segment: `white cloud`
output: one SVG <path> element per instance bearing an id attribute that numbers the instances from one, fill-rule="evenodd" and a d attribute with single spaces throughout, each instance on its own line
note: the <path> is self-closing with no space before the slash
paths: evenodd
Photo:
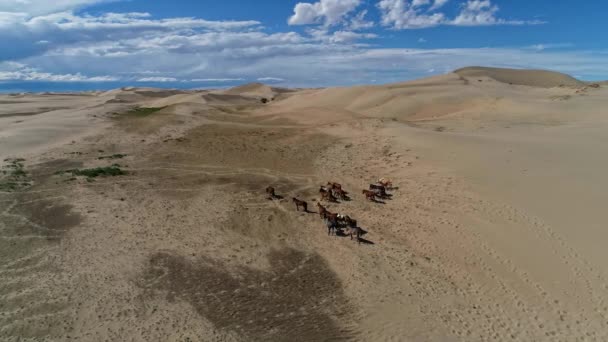
<path id="1" fill-rule="evenodd" d="M 322 23 L 327 26 L 335 25 L 341 22 L 345 16 L 353 11 L 361 4 L 361 0 L 321 0 L 315 3 L 297 3 L 294 9 L 294 13 L 288 20 L 289 25 L 302 25 Z"/>
<path id="2" fill-rule="evenodd" d="M 285 81 L 284 79 L 275 77 L 261 77 L 256 79 L 259 81 L 262 82 L 281 82 Z"/>
<path id="3" fill-rule="evenodd" d="M 418 39 L 418 42 L 421 43 L 426 43 L 427 41 L 427 40 L 421 37 L 421 38 Z"/>
<path id="4" fill-rule="evenodd" d="M 543 51 L 549 49 L 556 49 L 573 47 L 574 45 L 570 43 L 549 43 L 547 44 L 536 44 L 529 46 L 529 48 L 538 51 Z"/>
<path id="5" fill-rule="evenodd" d="M 497 5 L 493 5 L 489 0 L 468 0 L 466 4 L 464 4 L 461 13 L 454 19 L 453 23 L 456 25 L 472 26 L 477 25 L 492 25 L 498 23 L 498 19 L 494 16 L 499 9 Z"/>
<path id="6" fill-rule="evenodd" d="M 350 31 L 345 31 L 341 30 L 330 33 L 330 32 L 324 29 L 309 29 L 307 32 L 316 40 L 322 42 L 333 44 L 353 43 L 353 42 L 366 39 L 372 39 L 377 38 L 377 34 L 367 33 L 361 33 Z"/>
<path id="7" fill-rule="evenodd" d="M 381 21 L 383 25 L 395 29 L 418 29 L 438 26 L 443 25 L 466 26 L 509 25 L 541 24 L 545 22 L 536 20 L 532 21 L 516 20 L 508 20 L 495 16 L 499 10 L 499 6 L 492 4 L 491 0 L 468 0 L 461 5 L 461 10 L 455 18 L 451 19 L 445 14 L 436 11 L 446 4 L 449 0 L 435 0 L 431 5 L 431 0 L 381 0 L 377 5 L 381 13 Z"/>
<path id="8" fill-rule="evenodd" d="M 156 77 L 147 77 L 138 79 L 137 82 L 176 82 L 179 80 L 173 77 L 162 77 L 158 76 Z"/>
<path id="9" fill-rule="evenodd" d="M 445 23 L 446 19 L 444 13 L 423 14 L 419 7 L 424 4 L 419 2 L 416 6 L 404 0 L 381 0 L 378 5 L 382 15 L 382 24 L 397 29 L 416 29 L 436 26 Z M 423 3 L 428 5 L 428 1 Z"/>
<path id="10" fill-rule="evenodd" d="M 183 18 L 151 19 L 148 13 L 107 13 L 96 17 L 88 15 L 79 16 L 69 12 L 64 12 L 38 16 L 30 18 L 22 14 L 4 14 L 0 12 L 0 43 L 11 48 L 0 50 L 0 61 L 22 58 L 34 55 L 39 55 L 53 49 L 72 46 L 82 46 L 88 43 L 93 43 L 102 45 L 106 42 L 119 42 L 134 38 L 144 39 L 150 36 L 158 37 L 169 33 L 179 33 L 185 36 L 202 32 L 223 32 L 237 30 L 246 30 L 257 27 L 260 23 L 256 21 L 211 21 L 194 18 Z"/>
<path id="11" fill-rule="evenodd" d="M 363 10 L 353 17 L 348 25 L 348 29 L 353 30 L 359 30 L 372 28 L 375 25 L 373 21 L 369 21 L 365 19 L 365 15 L 366 16 L 368 12 L 367 10 Z"/>
<path id="12" fill-rule="evenodd" d="M 2 0 L 0 3 L 0 12 L 20 13 L 31 16 L 41 15 L 77 9 L 89 5 L 105 2 L 109 2 L 112 0 Z"/>
<path id="13" fill-rule="evenodd" d="M 464 4 L 462 5 L 462 9 L 460 13 L 450 24 L 461 26 L 473 26 L 496 25 L 523 25 L 530 24 L 528 25 L 542 24 L 545 22 L 537 20 L 528 21 L 520 20 L 508 20 L 496 17 L 496 13 L 499 11 L 499 7 L 495 5 L 489 0 L 469 0 Z"/>
<path id="14" fill-rule="evenodd" d="M 8 63 L 3 65 L 13 70 L 0 70 L 0 81 L 33 81 L 56 82 L 105 82 L 118 81 L 118 78 L 111 76 L 85 76 L 80 73 L 72 74 L 60 74 L 45 72 L 41 72 L 37 69 L 27 67 L 22 64 L 16 64 L 12 65 Z"/>
<path id="15" fill-rule="evenodd" d="M 429 9 L 431 11 L 436 10 L 444 6 L 449 0 L 435 0 L 433 4 Z"/>
<path id="16" fill-rule="evenodd" d="M 419 7 L 421 6 L 430 4 L 430 0 L 412 0 L 412 7 Z"/>

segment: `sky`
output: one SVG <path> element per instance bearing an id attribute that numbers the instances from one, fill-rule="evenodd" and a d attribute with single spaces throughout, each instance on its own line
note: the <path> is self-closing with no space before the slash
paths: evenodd
<path id="1" fill-rule="evenodd" d="M 97 90 L 131 86 L 197 89 L 226 87 L 249 82 L 261 82 L 278 86 L 311 87 L 390 83 L 447 73 L 460 67 L 476 65 L 557 70 L 585 80 L 608 80 L 608 39 L 604 38 L 608 1 L 540 0 L 322 0 L 314 1 L 266 0 L 0 0 L 0 92 Z"/>

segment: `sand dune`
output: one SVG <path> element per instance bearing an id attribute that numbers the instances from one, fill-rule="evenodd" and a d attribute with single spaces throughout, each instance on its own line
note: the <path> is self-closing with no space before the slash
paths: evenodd
<path id="1" fill-rule="evenodd" d="M 576 87 L 583 86 L 584 83 L 568 75 L 556 72 L 543 70 L 528 70 L 510 69 L 479 67 L 466 67 L 453 72 L 457 74 L 470 79 L 482 77 L 488 77 L 503 83 L 536 87 L 543 87 L 548 88 L 561 86 Z"/>
<path id="2" fill-rule="evenodd" d="M 269 100 L 277 97 L 280 95 L 291 92 L 291 90 L 283 88 L 273 87 L 259 83 L 251 83 L 235 87 L 234 87 L 222 92 L 222 93 L 232 95 L 239 95 L 249 97 L 265 98 Z"/>
<path id="3" fill-rule="evenodd" d="M 101 93 L 0 96 L 0 156 L 3 161 L 0 184 L 0 340 L 98 341 L 109 340 L 158 341 L 313 341 L 336 340 L 377 341 L 602 341 L 608 340 L 608 270 L 603 243 L 608 237 L 605 227 L 607 120 L 608 88 L 590 86 L 555 72 L 465 68 L 450 74 L 404 83 L 343 88 L 283 90 L 255 83 L 227 90 L 183 91 L 146 88 L 125 88 Z M 329 236 L 316 210 L 319 185 L 339 181 L 352 199 L 335 203 L 322 202 L 330 211 L 351 215 L 365 232 L 360 244 L 346 236 Z M 377 202 L 366 201 L 360 192 L 380 177 L 390 177 L 398 188 Z M 118 168 L 127 174 L 94 177 L 95 168 Z M 307 200 L 312 213 L 297 212 L 291 197 Z M 271 184 L 282 198 L 268 199 L 264 189 Z M 261 98 L 275 99 L 263 105 Z"/>

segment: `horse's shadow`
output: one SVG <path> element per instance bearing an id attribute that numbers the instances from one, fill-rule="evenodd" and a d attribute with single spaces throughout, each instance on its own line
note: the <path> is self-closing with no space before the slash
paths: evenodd
<path id="1" fill-rule="evenodd" d="M 374 242 L 361 237 L 359 239 L 360 244 L 361 243 L 371 245 L 375 245 L 375 243 Z"/>
<path id="2" fill-rule="evenodd" d="M 273 195 L 275 196 L 270 196 L 266 198 L 269 200 L 282 200 L 286 197 L 279 195 Z"/>
<path id="3" fill-rule="evenodd" d="M 336 234 L 335 235 L 339 237 L 350 237 L 350 235 L 345 234 L 343 229 L 349 228 L 345 226 L 341 226 L 336 230 Z M 357 242 L 370 245 L 376 245 L 373 241 L 366 239 L 362 237 L 359 237 Z M 363 228 L 359 227 L 361 231 L 361 236 L 368 234 L 368 231 L 364 230 Z"/>

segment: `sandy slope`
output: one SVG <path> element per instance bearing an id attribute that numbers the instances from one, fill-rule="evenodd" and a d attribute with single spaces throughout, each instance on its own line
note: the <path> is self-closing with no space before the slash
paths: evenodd
<path id="1" fill-rule="evenodd" d="M 3 128 L 7 156 L 24 157 L 31 187 L 0 195 L 0 339 L 10 341 L 34 340 L 227 341 L 310 341 L 338 339 L 369 341 L 603 341 L 608 338 L 608 268 L 605 262 L 605 168 L 607 87 L 547 87 L 563 75 L 475 69 L 469 72 L 392 85 L 288 91 L 263 106 L 258 99 L 278 94 L 272 87 L 249 85 L 228 91 L 184 92 L 134 88 L 71 98 L 60 96 L 9 98 L 11 109 L 1 114 L 32 112 L 21 128 Z M 314 212 L 318 185 L 337 180 L 351 193 L 352 201 L 326 204 L 330 210 L 352 215 L 367 232 L 361 245 L 345 237 L 328 236 L 317 214 L 296 212 L 290 197 L 306 199 Z M 92 180 L 54 173 L 77 167 L 105 166 L 117 162 L 130 174 Z M 391 177 L 399 188 L 384 204 L 367 202 L 359 191 L 380 176 Z M 125 114 L 135 105 L 164 108 L 146 116 Z M 272 184 L 285 199 L 272 201 L 265 198 L 264 188 Z M 120 160 L 98 159 L 119 153 L 128 155 Z M 86 137 L 71 134 L 75 127 L 83 127 Z M 39 127 L 49 127 L 43 136 Z"/>

